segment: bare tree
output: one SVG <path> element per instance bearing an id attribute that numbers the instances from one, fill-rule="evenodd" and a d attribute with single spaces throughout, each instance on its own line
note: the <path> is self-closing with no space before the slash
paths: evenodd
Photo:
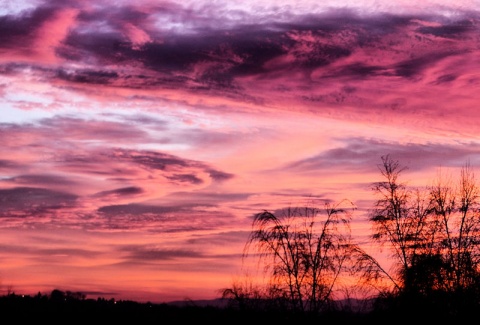
<path id="1" fill-rule="evenodd" d="M 235 281 L 231 287 L 219 290 L 223 299 L 227 299 L 230 307 L 238 308 L 240 311 L 253 310 L 258 310 L 265 309 L 264 301 L 265 301 L 266 294 L 261 287 L 255 284 L 247 277 L 245 282 Z"/>
<path id="2" fill-rule="evenodd" d="M 452 311 L 457 313 L 466 301 L 480 304 L 480 212 L 479 197 L 480 191 L 470 165 L 466 164 L 462 169 L 457 183 L 439 174 L 431 186 L 421 190 L 411 188 L 401 181 L 401 173 L 406 169 L 388 155 L 382 157 L 382 164 L 378 166 L 385 181 L 374 183 L 373 190 L 378 197 L 370 219 L 373 224 L 373 239 L 380 244 L 388 246 L 392 254 L 394 269 L 391 275 L 394 291 L 409 299 L 414 298 L 422 299 L 431 305 L 442 306 L 456 304 Z"/>
<path id="3" fill-rule="evenodd" d="M 255 215 L 250 236 L 244 250 L 244 258 L 253 252 L 257 253 L 263 263 L 265 273 L 270 275 L 270 292 L 274 292 L 286 302 L 291 310 L 302 312 L 318 312 L 327 307 L 334 297 L 335 290 L 340 282 L 342 272 L 352 271 L 356 265 L 354 259 L 362 249 L 353 244 L 350 231 L 350 224 L 352 213 L 355 208 L 351 202 L 345 200 L 336 204 L 326 202 L 323 209 L 309 207 L 285 209 L 279 216 L 271 212 L 267 211 Z"/>
<path id="4" fill-rule="evenodd" d="M 401 174 L 406 168 L 388 155 L 381 157 L 382 163 L 379 168 L 384 180 L 373 184 L 373 190 L 377 197 L 374 209 L 370 219 L 373 224 L 373 240 L 383 245 L 387 245 L 392 254 L 394 270 L 390 277 L 396 290 L 402 290 L 408 282 L 409 270 L 415 269 L 415 264 L 428 249 L 431 238 L 436 233 L 430 228 L 429 215 L 430 207 L 429 200 L 417 189 L 413 190 L 400 180 Z"/>
<path id="5" fill-rule="evenodd" d="M 452 292 L 459 292 L 478 286 L 480 266 L 480 230 L 479 197 L 480 191 L 473 171 L 468 162 L 461 169 L 457 185 L 449 178 L 445 179 L 439 175 L 430 192 L 434 206 L 434 210 L 440 230 L 441 236 L 438 241 L 438 249 L 442 254 L 445 264 L 444 271 L 445 275 L 443 281 L 445 290 Z"/>

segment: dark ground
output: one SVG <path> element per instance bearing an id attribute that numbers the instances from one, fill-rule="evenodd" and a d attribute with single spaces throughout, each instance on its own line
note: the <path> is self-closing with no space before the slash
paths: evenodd
<path id="1" fill-rule="evenodd" d="M 27 322 L 43 322 L 63 324 L 121 323 L 138 324 L 232 324 L 325 324 L 383 324 L 402 323 L 406 325 L 414 323 L 455 323 L 468 319 L 473 315 L 451 315 L 446 310 L 427 311 L 417 310 L 414 306 L 409 310 L 374 310 L 367 312 L 342 311 L 338 310 L 314 315 L 297 314 L 290 312 L 280 311 L 254 310 L 242 311 L 237 308 L 208 305 L 196 305 L 192 302 L 181 305 L 175 304 L 163 304 L 141 303 L 130 301 L 118 301 L 102 299 L 86 299 L 82 297 L 56 296 L 27 296 L 11 294 L 0 298 L 0 314 L 5 322 L 10 324 L 15 323 L 23 324 Z"/>

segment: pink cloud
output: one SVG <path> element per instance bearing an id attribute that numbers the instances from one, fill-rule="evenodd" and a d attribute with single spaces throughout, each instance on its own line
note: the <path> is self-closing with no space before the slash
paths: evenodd
<path id="1" fill-rule="evenodd" d="M 57 49 L 63 46 L 63 42 L 68 35 L 70 30 L 75 26 L 76 17 L 79 13 L 77 9 L 64 9 L 51 12 L 47 14 L 40 13 L 30 16 L 26 15 L 18 19 L 32 20 L 26 24 L 35 24 L 34 30 L 30 30 L 20 31 L 25 35 L 18 35 L 18 39 L 14 42 L 12 47 L 8 48 L 12 44 L 4 44 L 8 46 L 3 51 L 1 62 L 5 63 L 12 62 L 22 62 L 46 64 L 55 64 L 61 62 L 56 53 Z M 44 17 L 41 15 L 49 15 Z"/>
<path id="2" fill-rule="evenodd" d="M 133 45 L 133 49 L 137 49 L 136 50 L 140 49 L 142 45 L 148 42 L 152 41 L 150 37 L 146 32 L 134 25 L 130 23 L 126 23 L 124 27 L 125 28 L 125 32 L 128 38 L 132 43 Z"/>
<path id="3" fill-rule="evenodd" d="M 37 29 L 35 38 L 36 39 L 32 47 L 38 54 L 41 60 L 46 63 L 58 63 L 58 58 L 56 54 L 56 48 L 61 46 L 63 42 L 69 33 L 69 30 L 74 27 L 78 10 L 72 9 L 64 9 L 66 10 L 57 11 L 50 20 L 45 22 Z"/>

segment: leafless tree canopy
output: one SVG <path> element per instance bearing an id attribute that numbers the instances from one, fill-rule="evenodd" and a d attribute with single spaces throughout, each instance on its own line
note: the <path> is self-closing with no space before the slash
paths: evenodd
<path id="1" fill-rule="evenodd" d="M 255 216 L 252 231 L 245 249 L 244 256 L 256 252 L 263 262 L 264 271 L 270 275 L 270 289 L 271 297 L 286 302 L 289 308 L 296 311 L 319 311 L 327 307 L 341 285 L 341 276 L 355 271 L 358 266 L 357 260 L 361 254 L 365 254 L 357 245 L 353 244 L 350 229 L 350 222 L 355 208 L 351 202 L 343 201 L 336 204 L 328 202 L 321 209 L 315 207 L 293 208 L 286 209 L 283 214 L 278 216 L 268 211 L 261 212 Z"/>
<path id="2" fill-rule="evenodd" d="M 264 273 L 269 277 L 268 287 L 263 289 L 242 287 L 238 285 L 224 291 L 224 296 L 238 300 L 244 304 L 252 296 L 257 301 L 263 300 L 274 301 L 290 310 L 302 312 L 319 312 L 329 307 L 342 289 L 344 277 L 355 277 L 357 285 L 377 289 L 378 298 L 393 297 L 412 305 L 450 308 L 453 313 L 460 313 L 466 306 L 475 310 L 480 306 L 480 214 L 479 189 L 474 172 L 468 162 L 462 167 L 457 179 L 440 172 L 430 185 L 420 188 L 411 187 L 402 180 L 406 167 L 387 155 L 382 157 L 379 166 L 381 180 L 372 184 L 375 201 L 369 215 L 372 228 L 371 241 L 389 250 L 393 268 L 387 269 L 351 239 L 350 224 L 356 207 L 349 201 L 345 200 L 335 204 L 327 202 L 321 207 L 288 208 L 276 213 L 264 211 L 255 215 L 251 232 L 244 250 L 244 258 L 251 256 L 258 257 Z"/>
<path id="3" fill-rule="evenodd" d="M 468 162 L 462 167 L 457 180 L 440 172 L 431 185 L 421 189 L 413 189 L 406 186 L 400 179 L 404 168 L 389 156 L 383 156 L 380 168 L 384 180 L 373 185 L 377 200 L 371 218 L 373 229 L 373 240 L 389 247 L 396 268 L 393 276 L 395 288 L 403 294 L 430 298 L 441 296 L 460 303 L 466 297 L 473 301 L 479 299 L 480 245 L 479 188 L 473 171 Z"/>

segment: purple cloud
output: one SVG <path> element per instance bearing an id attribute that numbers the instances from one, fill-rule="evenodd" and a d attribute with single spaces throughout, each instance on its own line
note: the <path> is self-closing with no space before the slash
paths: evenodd
<path id="1" fill-rule="evenodd" d="M 51 175 L 39 174 L 35 175 L 31 174 L 29 175 L 20 175 L 14 176 L 10 178 L 5 179 L 5 181 L 10 182 L 17 184 L 25 184 L 29 185 L 31 184 L 35 184 L 43 186 L 60 185 L 74 185 L 75 182 L 65 177 L 56 175 Z"/>
<path id="2" fill-rule="evenodd" d="M 99 197 L 114 196 L 112 197 L 120 196 L 124 197 L 125 196 L 133 196 L 141 194 L 144 192 L 142 188 L 134 186 L 129 186 L 131 187 L 125 187 L 112 190 L 104 191 L 95 194 L 94 196 Z"/>
<path id="3" fill-rule="evenodd" d="M 393 159 L 398 160 L 405 165 L 409 165 L 411 169 L 417 171 L 426 169 L 435 166 L 440 167 L 440 162 L 444 167 L 451 166 L 458 167 L 470 160 L 479 160 L 478 154 L 480 146 L 474 143 L 467 143 L 455 145 L 428 143 L 424 144 L 414 143 L 410 143 L 386 142 L 375 139 L 366 139 L 358 138 L 356 139 L 343 139 L 345 146 L 325 151 L 315 156 L 290 163 L 286 168 L 292 170 L 300 172 L 312 172 L 325 170 L 329 170 L 334 167 L 342 167 L 342 169 L 354 170 L 358 172 L 375 170 L 376 166 L 381 162 L 381 156 L 390 155 Z"/>
<path id="4" fill-rule="evenodd" d="M 62 209 L 74 206 L 78 197 L 70 193 L 55 191 L 44 188 L 20 187 L 8 189 L 0 189 L 0 209 L 3 217 L 8 216 L 17 216 L 21 217 L 35 213 L 45 213 L 52 210 Z"/>

